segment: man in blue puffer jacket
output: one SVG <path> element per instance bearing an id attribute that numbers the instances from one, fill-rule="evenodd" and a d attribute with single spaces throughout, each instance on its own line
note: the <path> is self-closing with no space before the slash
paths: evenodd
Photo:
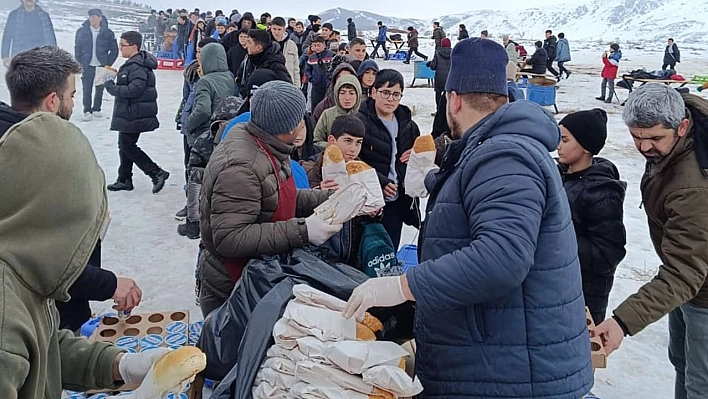
<path id="1" fill-rule="evenodd" d="M 452 65 L 446 86 L 448 120 L 456 141 L 450 144 L 438 172 L 428 174 L 426 184 L 431 194 L 423 236 L 421 263 L 402 276 L 370 279 L 354 291 L 344 312 L 345 317 L 358 316 L 370 307 L 394 306 L 408 300 L 416 300 L 415 334 L 417 343 L 416 372 L 423 385 L 425 398 L 521 398 L 576 399 L 591 391 L 593 378 L 576 241 L 569 207 L 562 183 L 549 152 L 554 150 L 561 139 L 554 117 L 528 101 L 507 102 L 505 71 L 508 57 L 503 47 L 493 41 L 474 38 L 459 42 L 452 54 Z"/>

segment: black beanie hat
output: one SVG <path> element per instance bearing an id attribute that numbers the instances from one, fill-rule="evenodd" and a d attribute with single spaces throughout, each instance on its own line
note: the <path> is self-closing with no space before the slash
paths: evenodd
<path id="1" fill-rule="evenodd" d="M 607 136 L 607 116 L 605 111 L 598 108 L 590 110 L 586 110 L 573 113 L 566 116 L 561 120 L 559 124 L 565 127 L 582 147 L 596 156 L 604 147 Z"/>

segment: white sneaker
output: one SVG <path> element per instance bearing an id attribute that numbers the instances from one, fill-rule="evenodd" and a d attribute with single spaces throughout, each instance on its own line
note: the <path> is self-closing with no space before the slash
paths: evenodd
<path id="1" fill-rule="evenodd" d="M 103 116 L 101 111 L 94 111 L 96 112 L 92 112 L 94 113 L 92 114 L 94 118 L 102 118 Z"/>
<path id="2" fill-rule="evenodd" d="M 87 112 L 85 112 L 83 117 L 82 120 L 83 122 L 87 122 L 92 120 L 93 119 L 93 115 L 91 113 Z"/>

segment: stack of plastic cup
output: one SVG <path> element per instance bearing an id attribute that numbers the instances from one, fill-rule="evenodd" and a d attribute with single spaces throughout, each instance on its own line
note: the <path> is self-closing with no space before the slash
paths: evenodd
<path id="1" fill-rule="evenodd" d="M 189 345 L 194 346 L 196 345 L 200 337 L 202 330 L 203 325 L 203 321 L 198 321 L 191 324 L 190 323 L 189 330 Z"/>
<path id="2" fill-rule="evenodd" d="M 140 341 L 141 352 L 151 349 L 159 347 L 163 344 L 163 339 L 161 335 L 153 334 L 148 334 L 150 335 L 143 336 Z"/>
<path id="3" fill-rule="evenodd" d="M 188 399 L 188 397 L 186 393 L 174 394 L 176 393 L 170 393 L 164 398 L 167 399 Z"/>
<path id="4" fill-rule="evenodd" d="M 67 391 L 66 390 L 66 395 L 62 396 L 62 398 L 67 399 L 85 399 L 87 398 L 85 394 L 79 392 Z"/>
<path id="5" fill-rule="evenodd" d="M 124 336 L 115 341 L 115 345 L 120 348 L 125 350 L 130 353 L 137 353 L 137 348 L 139 344 L 138 338 L 133 336 Z"/>
<path id="6" fill-rule="evenodd" d="M 165 339 L 165 343 L 168 347 L 173 348 L 177 348 L 186 344 L 188 340 L 186 333 L 172 333 L 167 335 Z"/>

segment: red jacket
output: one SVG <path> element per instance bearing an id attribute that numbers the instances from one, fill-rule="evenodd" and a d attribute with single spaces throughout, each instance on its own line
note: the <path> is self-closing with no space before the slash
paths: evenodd
<path id="1" fill-rule="evenodd" d="M 610 61 L 608 57 L 604 56 L 603 55 L 602 60 L 604 66 L 601 74 L 602 78 L 611 79 L 616 79 L 618 71 L 618 65 L 615 65 L 611 62 Z"/>

